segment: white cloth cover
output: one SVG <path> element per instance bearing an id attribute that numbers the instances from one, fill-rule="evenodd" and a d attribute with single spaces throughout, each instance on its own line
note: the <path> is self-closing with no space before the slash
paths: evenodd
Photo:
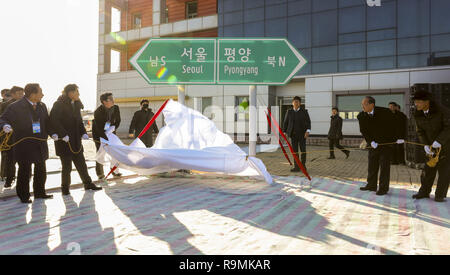
<path id="1" fill-rule="evenodd" d="M 111 133 L 107 134 L 108 141 L 101 139 L 102 144 L 97 154 L 97 161 L 104 164 L 109 161 L 113 164 L 118 164 L 122 168 L 144 175 L 148 175 L 181 169 L 221 173 L 242 176 L 258 176 L 263 178 L 267 183 L 272 184 L 272 178 L 262 161 L 254 157 L 250 157 L 234 143 L 230 137 L 217 129 L 214 123 L 200 113 L 170 99 L 163 112 L 166 125 L 160 131 L 152 148 L 146 148 L 142 141 L 137 138 L 128 146 L 123 144 L 117 136 Z"/>

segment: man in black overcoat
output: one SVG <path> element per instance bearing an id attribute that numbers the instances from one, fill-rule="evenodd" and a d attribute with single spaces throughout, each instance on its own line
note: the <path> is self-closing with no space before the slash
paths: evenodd
<path id="1" fill-rule="evenodd" d="M 16 172 L 16 162 L 14 158 L 13 150 L 6 151 L 2 151 L 1 154 L 2 161 L 1 164 L 1 172 L 2 176 L 6 179 L 4 187 L 6 188 L 10 188 L 15 178 Z M 8 106 L 17 101 L 23 98 L 24 94 L 24 89 L 17 86 L 11 88 L 10 92 L 11 99 L 8 101 L 0 104 L 0 116 L 6 110 Z M 3 138 L 0 140 L 3 141 Z M 11 141 L 8 143 L 11 144 Z"/>
<path id="2" fill-rule="evenodd" d="M 135 112 L 132 119 L 129 130 L 129 138 L 135 138 L 139 135 L 146 125 L 152 118 L 154 114 L 149 107 L 149 100 L 143 99 L 140 104 L 141 106 L 141 110 Z M 159 131 L 155 121 L 148 131 L 141 137 L 141 141 L 148 147 L 153 147 L 153 132 L 158 133 Z"/>
<path id="3" fill-rule="evenodd" d="M 283 126 L 283 130 L 291 139 L 292 146 L 295 154 L 298 156 L 298 150 L 299 146 L 302 153 L 301 158 L 302 163 L 306 170 L 306 139 L 308 138 L 311 131 L 311 121 L 308 112 L 305 108 L 301 107 L 301 97 L 295 96 L 292 102 L 293 108 L 287 111 L 284 121 Z M 301 171 L 296 162 L 294 162 L 295 166 L 290 172 L 296 172 Z"/>
<path id="4" fill-rule="evenodd" d="M 365 191 L 377 191 L 376 194 L 381 196 L 387 194 L 389 190 L 390 176 L 390 168 L 392 155 L 394 151 L 394 144 L 401 144 L 405 141 L 397 138 L 397 133 L 395 127 L 395 118 L 392 112 L 387 108 L 375 106 L 375 98 L 368 96 L 362 100 L 362 106 L 363 112 L 359 113 L 357 117 L 359 122 L 360 131 L 369 146 L 368 169 L 367 185 L 359 189 Z M 380 170 L 379 183 L 378 180 L 378 173 Z M 379 184 L 378 192 L 377 190 L 378 182 Z"/>
<path id="5" fill-rule="evenodd" d="M 437 173 L 439 173 L 435 194 L 435 202 L 445 202 L 450 182 L 450 111 L 449 109 L 434 101 L 431 94 L 425 91 L 419 91 L 415 93 L 413 98 L 415 103 L 416 109 L 414 116 L 416 124 L 416 128 L 420 143 L 425 144 L 424 149 L 427 155 L 436 156 L 439 149 L 439 158 L 436 166 L 431 167 L 426 163 L 421 175 L 421 186 L 418 193 L 412 196 L 416 199 L 429 198 Z"/>
<path id="6" fill-rule="evenodd" d="M 70 191 L 72 164 L 73 162 L 84 185 L 85 190 L 101 190 L 102 188 L 94 185 L 90 176 L 89 176 L 85 158 L 83 153 L 84 151 L 81 139 L 88 140 L 89 138 L 85 129 L 81 115 L 81 111 L 82 105 L 79 96 L 78 86 L 75 84 L 69 84 L 64 89 L 63 93 L 54 104 L 50 114 L 50 120 L 56 135 L 52 137 L 55 141 L 55 147 L 56 155 L 60 157 L 62 166 L 61 181 L 62 195 L 69 195 Z M 70 151 L 69 142 L 72 149 Z"/>
<path id="7" fill-rule="evenodd" d="M 92 132 L 93 138 L 96 144 L 97 152 L 100 147 L 100 138 L 107 140 L 106 132 L 110 132 L 115 134 L 120 124 L 121 120 L 120 114 L 120 110 L 118 106 L 114 104 L 114 99 L 112 93 L 103 93 L 100 97 L 101 105 L 95 110 L 94 114 L 94 118 L 92 128 Z M 96 165 L 96 173 L 99 179 L 104 179 L 105 177 L 103 165 L 97 162 Z M 117 169 L 113 174 L 113 176 L 117 177 L 121 176 Z"/>
<path id="8" fill-rule="evenodd" d="M 344 138 L 343 137 L 342 131 L 343 121 L 341 117 L 339 116 L 339 112 L 338 108 L 334 107 L 336 108 L 332 108 L 332 113 L 328 135 L 330 152 L 330 155 L 328 159 L 335 159 L 334 145 L 335 147 L 339 149 L 345 154 L 347 159 L 349 156 L 350 152 L 340 145 L 340 140 Z"/>
<path id="9" fill-rule="evenodd" d="M 0 117 L 0 128 L 7 133 L 12 133 L 13 142 L 19 141 L 23 138 L 30 137 L 38 138 L 43 140 L 28 139 L 19 143 L 13 147 L 13 151 L 14 157 L 19 166 L 16 190 L 18 196 L 23 203 L 31 203 L 30 197 L 29 186 L 32 164 L 34 164 L 34 175 L 33 180 L 34 198 L 48 199 L 54 197 L 51 195 L 47 195 L 45 191 L 46 173 L 46 161 L 49 155 L 47 142 L 48 136 L 52 134 L 49 116 L 46 105 L 41 102 L 43 95 L 42 90 L 38 84 L 27 84 L 25 88 L 25 97 L 10 105 Z"/>

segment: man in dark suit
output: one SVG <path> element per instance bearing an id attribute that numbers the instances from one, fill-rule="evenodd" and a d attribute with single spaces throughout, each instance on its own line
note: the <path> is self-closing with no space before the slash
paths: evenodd
<path id="1" fill-rule="evenodd" d="M 92 131 L 93 138 L 96 144 L 97 152 L 100 147 L 100 138 L 108 140 L 105 132 L 115 133 L 119 126 L 121 121 L 120 112 L 118 105 L 114 105 L 114 101 L 112 93 L 105 93 L 100 96 L 101 105 L 95 110 Z M 96 172 L 99 179 L 104 179 L 105 177 L 103 167 L 103 165 L 97 162 L 96 165 Z M 117 169 L 113 176 L 118 177 L 122 176 Z"/>
<path id="2" fill-rule="evenodd" d="M 330 153 L 330 157 L 327 159 L 335 159 L 335 157 L 334 146 L 335 146 L 339 149 L 345 154 L 347 159 L 349 156 L 350 152 L 340 145 L 340 141 L 343 137 L 342 130 L 343 122 L 342 118 L 338 115 L 339 111 L 338 108 L 334 107 L 336 108 L 332 108 L 332 114 L 330 124 L 330 128 L 328 134 Z"/>
<path id="3" fill-rule="evenodd" d="M 60 157 L 62 168 L 61 179 L 62 195 L 70 195 L 70 191 L 72 164 L 73 162 L 77 170 L 84 185 L 84 190 L 101 190 L 102 188 L 93 184 L 91 178 L 88 173 L 88 170 L 83 152 L 82 139 L 86 140 L 90 139 L 85 129 L 81 115 L 81 111 L 82 105 L 79 96 L 78 86 L 75 84 L 69 84 L 64 89 L 63 93 L 54 104 L 50 114 L 50 119 L 53 128 L 56 133 L 52 138 L 55 140 L 55 147 L 56 155 Z M 69 149 L 69 141 L 73 151 L 80 153 L 75 154 Z M 58 137 L 64 137 L 59 140 Z"/>
<path id="4" fill-rule="evenodd" d="M 435 195 L 435 201 L 445 203 L 450 181 L 450 110 L 434 101 L 431 94 L 425 91 L 419 91 L 414 94 L 414 100 L 416 108 L 414 115 L 418 136 L 421 144 L 426 144 L 424 149 L 427 155 L 434 155 L 440 150 L 438 161 L 436 167 L 431 167 L 426 164 L 421 175 L 421 186 L 419 192 L 413 195 L 413 199 L 429 198 L 437 173 L 439 173 Z"/>
<path id="5" fill-rule="evenodd" d="M 301 97 L 295 96 L 292 102 L 293 108 L 287 111 L 284 121 L 283 126 L 283 130 L 291 139 L 292 146 L 295 154 L 298 156 L 298 148 L 300 145 L 300 150 L 302 153 L 301 157 L 301 161 L 306 170 L 306 139 L 308 138 L 311 131 L 311 121 L 307 110 L 301 107 Z M 295 161 L 295 167 L 290 172 L 296 172 L 300 171 L 300 169 Z"/>
<path id="6" fill-rule="evenodd" d="M 130 125 L 129 132 L 129 137 L 132 138 L 138 137 L 138 136 L 147 124 L 152 118 L 154 114 L 149 107 L 149 101 L 144 98 L 141 102 L 141 110 L 135 112 Z M 148 147 L 153 147 L 153 132 L 158 133 L 159 131 L 156 123 L 153 123 L 151 127 L 141 138 L 142 142 Z"/>
<path id="7" fill-rule="evenodd" d="M 33 137 L 45 140 L 44 141 L 29 139 L 22 141 L 13 147 L 14 153 L 14 157 L 19 166 L 16 192 L 22 203 L 31 203 L 29 188 L 29 183 L 31 176 L 31 168 L 34 163 L 34 174 L 33 181 L 34 197 L 43 199 L 52 198 L 52 195 L 47 195 L 45 191 L 46 173 L 46 161 L 49 157 L 47 142 L 47 137 L 51 134 L 50 123 L 47 109 L 44 103 L 40 102 L 43 96 L 42 90 L 38 84 L 28 84 L 25 88 L 25 97 L 10 105 L 5 111 L 0 118 L 0 127 L 7 133 L 13 133 L 13 141 L 15 142 L 27 137 Z"/>
<path id="8" fill-rule="evenodd" d="M 359 122 L 360 130 L 368 145 L 370 143 L 368 162 L 368 172 L 367 185 L 360 188 L 362 190 L 377 191 L 376 194 L 381 196 L 387 194 L 389 190 L 391 157 L 393 153 L 393 145 L 384 145 L 387 143 L 395 143 L 400 144 L 404 143 L 404 140 L 396 140 L 397 134 L 395 127 L 395 120 L 394 116 L 390 110 L 386 108 L 375 106 L 375 98 L 368 96 L 363 99 L 362 104 L 363 112 L 359 113 L 357 117 Z M 380 169 L 379 184 L 379 188 L 377 192 L 378 173 Z"/>
<path id="9" fill-rule="evenodd" d="M 0 103 L 0 115 L 5 111 L 1 109 L 1 105 L 4 103 L 8 102 L 10 99 L 9 92 L 11 91 L 8 89 L 2 89 L 1 92 L 2 101 Z M 5 166 L 6 162 L 4 158 L 3 157 L 3 151 L 2 153 L 2 157 L 0 161 L 0 178 L 3 182 L 5 180 L 6 176 Z M 4 138 L 0 138 L 0 142 L 2 142 Z"/>
<path id="10" fill-rule="evenodd" d="M 1 173 L 6 179 L 4 187 L 6 188 L 10 188 L 15 178 L 16 170 L 16 162 L 14 158 L 13 150 L 9 150 L 7 151 L 2 151 L 1 154 L 2 159 L 1 166 Z M 0 105 L 0 115 L 4 113 L 8 106 L 17 101 L 23 98 L 24 94 L 24 89 L 15 85 L 10 91 L 11 100 L 4 102 Z M 11 144 L 11 141 L 8 143 Z"/>
<path id="11" fill-rule="evenodd" d="M 400 111 L 400 106 L 395 102 L 390 102 L 389 104 L 389 108 L 394 115 L 396 128 L 397 138 L 398 139 L 402 139 L 403 141 L 406 137 L 407 131 L 407 116 Z M 405 164 L 404 144 L 398 144 L 394 145 L 394 151 L 393 156 L 391 162 L 391 164 L 397 165 L 398 164 Z"/>

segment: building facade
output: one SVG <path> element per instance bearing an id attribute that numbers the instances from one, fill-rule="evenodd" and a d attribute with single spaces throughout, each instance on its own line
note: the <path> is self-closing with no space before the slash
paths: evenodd
<path id="1" fill-rule="evenodd" d="M 138 99 L 149 96 L 156 109 L 166 97 L 177 97 L 177 86 L 150 86 L 133 71 L 127 61 L 149 37 L 276 37 L 287 38 L 305 56 L 309 63 L 285 86 L 257 86 L 258 106 L 277 106 L 276 115 L 281 122 L 295 95 L 302 97 L 312 119 L 312 136 L 323 137 L 328 133 L 331 108 L 337 106 L 344 121 L 344 136 L 360 136 L 356 115 L 360 110 L 361 99 L 366 95 L 373 95 L 377 101 L 377 105 L 386 107 L 391 100 L 399 103 L 404 111 L 409 109 L 409 88 L 416 83 L 450 83 L 450 19 L 448 15 L 450 0 L 380 0 L 376 1 L 356 0 L 200 0 L 196 1 L 154 0 L 100 0 L 100 36 L 98 92 L 112 91 L 124 113 L 124 131 L 133 111 L 138 108 Z M 248 132 L 248 114 L 236 107 L 248 99 L 248 86 L 186 86 L 186 105 L 208 114 L 225 133 Z M 111 32 L 111 7 L 121 10 L 121 20 L 120 31 Z M 258 114 L 258 131 L 261 136 L 270 132 L 263 111 Z M 112 62 L 111 55 L 115 51 L 120 52 L 120 62 Z M 116 70 L 111 70 L 111 62 L 115 64 Z"/>

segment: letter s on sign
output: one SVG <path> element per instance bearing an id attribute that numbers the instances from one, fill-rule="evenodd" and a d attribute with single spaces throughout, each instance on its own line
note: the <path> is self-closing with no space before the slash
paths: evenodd
<path id="1" fill-rule="evenodd" d="M 366 1 L 368 6 L 370 7 L 379 6 L 377 7 L 381 6 L 381 0 L 368 0 Z"/>

